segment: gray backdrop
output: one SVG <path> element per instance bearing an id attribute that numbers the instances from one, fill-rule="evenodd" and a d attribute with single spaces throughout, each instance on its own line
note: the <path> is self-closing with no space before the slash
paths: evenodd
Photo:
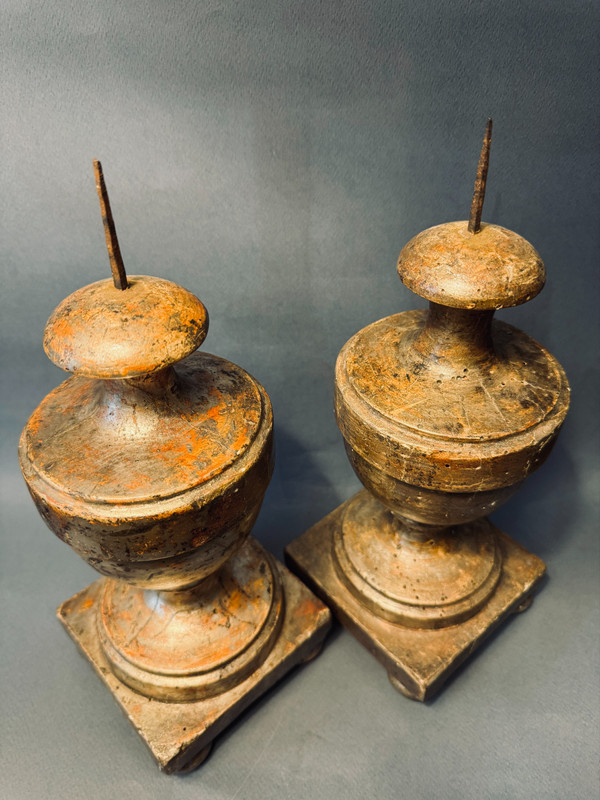
<path id="1" fill-rule="evenodd" d="M 439 798 L 593 798 L 599 796 L 598 751 L 597 431 L 598 177 L 598 4 L 580 0 L 453 0 L 377 1 L 193 0 L 5 0 L 2 4 L 2 284 L 3 364 L 1 797 L 10 798 Z M 484 219 L 515 229 L 539 248 L 548 269 L 548 286 L 536 300 L 500 315 L 544 343 L 564 364 L 573 387 L 572 409 L 551 459 L 493 519 L 548 563 L 549 578 L 530 611 L 507 624 L 429 705 L 413 703 L 392 690 L 382 667 L 348 634 L 337 628 L 320 658 L 289 676 L 221 737 L 209 761 L 189 778 L 165 777 L 54 617 L 55 606 L 95 578 L 92 570 L 48 532 L 29 500 L 15 461 L 18 435 L 32 409 L 64 376 L 46 360 L 41 344 L 44 322 L 64 295 L 109 273 L 91 165 L 93 157 L 102 159 L 127 270 L 170 277 L 199 295 L 211 313 L 211 328 L 205 348 L 241 364 L 263 382 L 276 413 L 278 464 L 254 533 L 275 552 L 358 488 L 332 416 L 332 371 L 338 349 L 356 330 L 382 316 L 424 304 L 400 285 L 394 263 L 406 240 L 430 225 L 467 216 L 484 123 L 489 114 L 496 120 Z"/>

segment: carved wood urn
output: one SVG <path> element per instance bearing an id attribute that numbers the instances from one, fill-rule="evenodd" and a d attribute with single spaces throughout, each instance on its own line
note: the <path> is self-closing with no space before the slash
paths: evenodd
<path id="1" fill-rule="evenodd" d="M 22 434 L 19 452 L 22 471 L 38 511 L 54 533 L 105 577 L 59 607 L 58 616 L 91 661 L 165 771 L 188 771 L 206 758 L 213 739 L 236 715 L 294 665 L 309 658 L 319 649 L 329 624 L 329 610 L 249 535 L 257 517 L 273 468 L 273 419 L 270 401 L 263 387 L 243 369 L 220 357 L 197 351 L 208 331 L 208 313 L 198 298 L 169 280 L 141 275 L 128 277 L 125 273 L 100 165 L 94 162 L 113 277 L 79 289 L 60 304 L 47 323 L 43 344 L 50 360 L 74 375 L 50 393 L 33 413 Z"/>
<path id="2" fill-rule="evenodd" d="M 288 563 L 327 601 L 341 620 L 383 663 L 395 688 L 416 699 L 425 700 L 437 691 L 448 676 L 509 613 L 525 608 L 545 569 L 543 563 L 497 529 L 485 516 L 508 500 L 550 453 L 569 406 L 569 386 L 563 369 L 550 353 L 520 330 L 492 318 L 495 310 L 524 303 L 539 293 L 545 282 L 544 265 L 534 247 L 513 231 L 481 221 L 491 135 L 491 120 L 484 141 L 470 220 L 439 225 L 420 233 L 403 248 L 398 261 L 398 273 L 405 286 L 429 301 L 429 310 L 399 313 L 369 325 L 350 339 L 340 352 L 335 369 L 335 413 L 350 462 L 365 488 L 287 548 Z"/>

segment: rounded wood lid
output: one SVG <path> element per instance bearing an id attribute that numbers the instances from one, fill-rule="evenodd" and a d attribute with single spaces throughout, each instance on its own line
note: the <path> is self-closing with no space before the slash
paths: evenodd
<path id="1" fill-rule="evenodd" d="M 112 279 L 101 280 L 79 289 L 61 302 L 49 319 L 44 333 L 44 348 L 49 358 L 62 369 L 84 376 L 104 379 L 136 377 L 157 371 L 186 357 L 198 348 L 207 336 L 209 320 L 207 310 L 197 297 L 171 281 L 149 276 L 130 276 L 126 290 L 116 288 Z"/>
<path id="2" fill-rule="evenodd" d="M 469 232 L 468 221 L 456 221 L 435 226 L 420 233 L 407 243 L 399 257 L 397 268 L 401 280 L 409 289 L 425 299 L 450 307 L 470 309 L 497 309 L 519 305 L 533 298 L 543 288 L 545 281 L 545 269 L 541 258 L 533 246 L 521 236 L 501 226 L 482 223 L 479 232 Z"/>

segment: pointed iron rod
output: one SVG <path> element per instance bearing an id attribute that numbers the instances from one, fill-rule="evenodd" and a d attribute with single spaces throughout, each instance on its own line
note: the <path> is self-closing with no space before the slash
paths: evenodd
<path id="1" fill-rule="evenodd" d="M 471 233 L 478 233 L 481 228 L 481 222 L 482 210 L 485 197 L 486 184 L 489 162 L 492 128 L 492 119 L 488 118 L 480 156 L 475 183 L 468 228 Z"/>
<path id="2" fill-rule="evenodd" d="M 106 242 L 113 280 L 115 287 L 122 290 L 127 289 L 128 285 L 127 277 L 121 254 L 104 178 L 101 164 L 99 160 L 94 159 L 93 163 L 96 182 L 96 186 L 99 197 Z"/>

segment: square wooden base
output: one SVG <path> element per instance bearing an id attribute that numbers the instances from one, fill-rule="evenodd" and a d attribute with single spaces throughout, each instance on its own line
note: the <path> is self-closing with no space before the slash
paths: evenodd
<path id="1" fill-rule="evenodd" d="M 412 629 L 382 619 L 361 604 L 339 579 L 333 560 L 333 533 L 340 521 L 347 501 L 290 544 L 285 550 L 286 562 L 330 607 L 342 624 L 383 664 L 394 686 L 411 698 L 422 701 L 429 699 L 439 690 L 450 675 L 509 614 L 524 609 L 529 602 L 533 591 L 545 572 L 545 565 L 539 558 L 529 553 L 496 528 L 502 549 L 503 561 L 502 572 L 497 588 L 488 602 L 475 616 L 460 624 L 436 630 Z"/>
<path id="2" fill-rule="evenodd" d="M 99 594 L 105 579 L 100 579 L 61 605 L 57 612 L 58 617 L 111 692 L 123 711 L 146 743 L 164 772 L 188 772 L 200 764 L 208 754 L 212 741 L 246 708 L 296 665 L 308 660 L 318 653 L 331 623 L 331 613 L 309 590 L 282 565 L 278 563 L 285 593 L 285 616 L 280 634 L 265 662 L 247 679 L 233 688 L 214 697 L 187 703 L 168 703 L 150 699 L 130 689 L 112 673 L 99 644 L 96 629 L 96 611 Z"/>

